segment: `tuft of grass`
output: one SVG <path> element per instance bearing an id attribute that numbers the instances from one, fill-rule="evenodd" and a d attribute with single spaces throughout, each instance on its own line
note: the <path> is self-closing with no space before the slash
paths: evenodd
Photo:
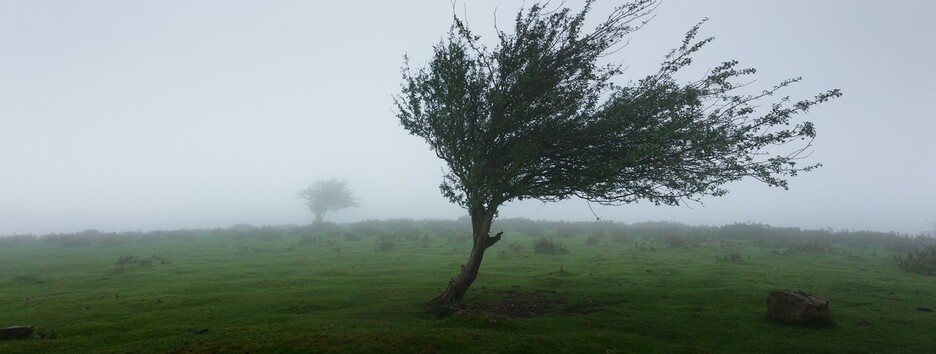
<path id="1" fill-rule="evenodd" d="M 299 238 L 299 245 L 316 245 L 335 246 L 337 242 L 336 240 L 327 237 L 324 235 L 319 234 L 315 235 L 304 235 Z"/>
<path id="2" fill-rule="evenodd" d="M 540 254 L 546 254 L 555 255 L 564 254 L 569 252 L 563 243 L 554 240 L 550 238 L 541 237 L 533 241 L 533 248 L 535 253 Z"/>
<path id="3" fill-rule="evenodd" d="M 147 267 L 153 265 L 154 263 L 163 265 L 170 264 L 168 260 L 163 257 L 155 255 L 148 257 L 141 257 L 130 255 L 125 255 L 119 257 L 115 264 L 115 268 L 119 271 L 123 271 L 125 267 L 130 265 Z"/>
<path id="4" fill-rule="evenodd" d="M 736 253 L 730 253 L 732 254 L 728 254 L 715 257 L 716 261 L 725 262 L 742 262 L 744 259 L 740 254 Z"/>

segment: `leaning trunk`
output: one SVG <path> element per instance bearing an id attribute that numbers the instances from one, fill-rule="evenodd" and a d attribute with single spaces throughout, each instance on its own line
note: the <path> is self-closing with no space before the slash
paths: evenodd
<path id="1" fill-rule="evenodd" d="M 500 240 L 502 232 L 493 237 L 489 236 L 492 221 L 496 210 L 492 210 L 477 212 L 471 212 L 473 235 L 473 246 L 470 254 L 467 263 L 462 265 L 460 270 L 456 277 L 452 278 L 445 290 L 437 297 L 429 301 L 429 305 L 442 307 L 452 310 L 459 308 L 464 295 L 477 277 L 485 250 Z"/>

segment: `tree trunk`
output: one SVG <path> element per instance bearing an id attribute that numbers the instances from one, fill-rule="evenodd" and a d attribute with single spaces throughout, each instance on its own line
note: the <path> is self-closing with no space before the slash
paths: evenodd
<path id="1" fill-rule="evenodd" d="M 315 224 L 319 224 L 323 222 L 323 218 L 325 213 L 325 211 L 319 211 L 315 212 Z"/>
<path id="2" fill-rule="evenodd" d="M 493 218 L 496 212 L 495 207 L 490 210 L 470 211 L 472 221 L 473 237 L 473 246 L 470 254 L 467 263 L 462 265 L 460 270 L 456 277 L 451 279 L 445 290 L 437 297 L 429 301 L 429 306 L 436 306 L 451 310 L 459 309 L 464 295 L 477 277 L 485 250 L 497 242 L 501 239 L 502 231 L 492 238 L 489 234 Z"/>

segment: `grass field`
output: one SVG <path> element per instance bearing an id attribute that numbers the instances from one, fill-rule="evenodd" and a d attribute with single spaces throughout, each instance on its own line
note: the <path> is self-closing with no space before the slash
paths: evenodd
<path id="1" fill-rule="evenodd" d="M 804 232 L 749 226 L 704 229 L 665 224 L 643 228 L 556 223 L 503 223 L 505 239 L 488 251 L 480 276 L 466 297 L 469 309 L 447 317 L 429 312 L 423 303 L 438 293 L 468 255 L 467 232 L 452 222 L 409 222 L 399 221 L 332 225 L 327 228 L 254 228 L 119 235 L 94 233 L 0 242 L 0 327 L 23 324 L 36 325 L 42 337 L 0 342 L 1 353 L 58 352 L 251 352 L 556 353 L 754 353 L 936 353 L 936 314 L 918 309 L 936 307 L 936 278 L 898 270 L 886 241 L 868 242 L 899 236 Z M 835 325 L 819 327 L 782 325 L 766 320 L 766 295 L 774 288 L 792 288 L 828 295 Z M 567 252 L 537 253 L 533 242 L 544 235 L 562 244 Z M 902 238 L 904 247 L 915 240 Z"/>

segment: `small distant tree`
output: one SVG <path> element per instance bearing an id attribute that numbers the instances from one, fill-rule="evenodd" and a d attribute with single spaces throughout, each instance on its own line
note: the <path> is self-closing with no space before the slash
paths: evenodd
<path id="1" fill-rule="evenodd" d="M 345 181 L 339 180 L 334 178 L 326 181 L 319 181 L 306 188 L 299 191 L 296 195 L 305 200 L 308 207 L 315 216 L 315 223 L 322 222 L 326 212 L 359 206 L 357 200 Z"/>
<path id="2" fill-rule="evenodd" d="M 691 28 L 680 45 L 665 56 L 658 71 L 637 81 L 624 84 L 613 80 L 623 73 L 622 65 L 599 63 L 620 50 L 625 36 L 641 27 L 660 1 L 638 0 L 618 6 L 590 32 L 583 27 L 593 1 L 586 1 L 583 11 L 546 8 L 540 3 L 518 12 L 512 32 L 498 31 L 494 47 L 486 46 L 456 15 L 448 37 L 434 47 L 434 55 L 426 67 L 415 70 L 404 64 L 402 92 L 395 99 L 400 124 L 412 134 L 423 138 L 448 167 L 440 187 L 443 196 L 468 210 L 473 230 L 473 246 L 467 262 L 432 304 L 456 308 L 477 276 L 485 250 L 501 240 L 501 234 L 489 235 L 500 205 L 513 200 L 533 199 L 556 201 L 576 197 L 605 204 L 624 204 L 643 200 L 658 204 L 675 205 L 707 195 L 725 195 L 724 184 L 749 177 L 777 187 L 787 188 L 786 178 L 819 167 L 816 163 L 798 164 L 808 153 L 815 131 L 813 123 L 793 119 L 815 105 L 840 95 L 838 89 L 820 93 L 811 99 L 794 102 L 785 97 L 769 103 L 763 102 L 800 79 L 790 79 L 752 95 L 738 92 L 756 70 L 739 67 L 734 59 L 715 66 L 696 81 L 679 82 L 675 75 L 693 62 L 693 55 L 713 39 L 695 39 L 700 25 Z"/>

